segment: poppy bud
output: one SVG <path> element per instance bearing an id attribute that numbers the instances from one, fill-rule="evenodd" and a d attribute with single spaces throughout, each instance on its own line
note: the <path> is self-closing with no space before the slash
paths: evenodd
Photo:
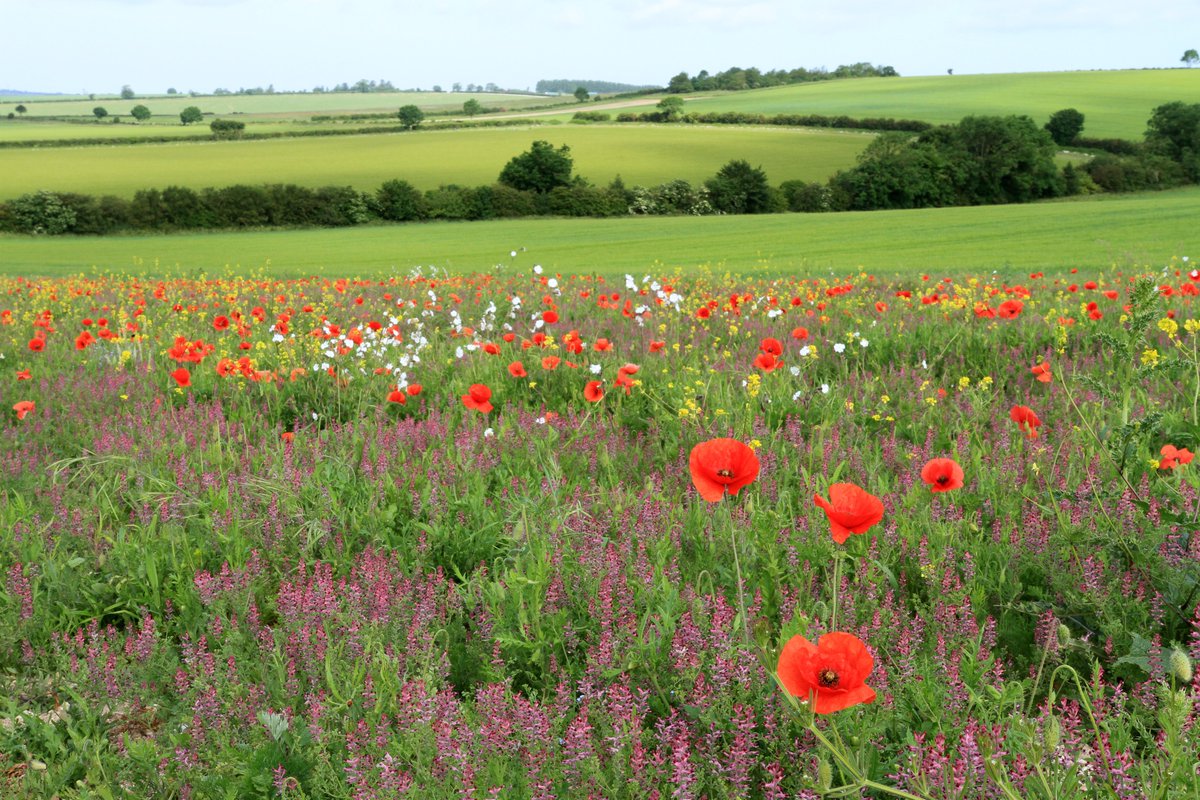
<path id="1" fill-rule="evenodd" d="M 1060 647 L 1067 647 L 1070 643 L 1072 639 L 1072 635 L 1068 626 L 1062 623 L 1060 623 L 1057 628 L 1057 637 Z"/>
<path id="2" fill-rule="evenodd" d="M 1191 660 L 1186 652 L 1179 646 L 1172 648 L 1167 660 L 1168 669 L 1178 680 L 1181 684 L 1191 684 L 1194 674 Z"/>
<path id="3" fill-rule="evenodd" d="M 1046 748 L 1049 753 L 1055 753 L 1061 740 L 1061 727 L 1056 717 L 1052 713 L 1046 723 L 1044 734 L 1044 739 Z"/>
<path id="4" fill-rule="evenodd" d="M 832 787 L 832 770 L 830 765 L 822 756 L 818 763 L 818 783 L 822 793 L 828 792 Z"/>

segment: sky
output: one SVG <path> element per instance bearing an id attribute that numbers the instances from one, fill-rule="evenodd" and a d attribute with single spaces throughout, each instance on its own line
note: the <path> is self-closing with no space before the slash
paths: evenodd
<path id="1" fill-rule="evenodd" d="M 899 2 L 821 0 L 441 0 L 0 0 L 5 37 L 0 52 L 0 89 L 74 93 L 116 93 L 126 84 L 142 94 L 274 86 L 278 90 L 304 90 L 362 79 L 389 80 L 399 88 L 449 87 L 455 82 L 525 89 L 544 78 L 593 79 L 662 86 L 677 72 L 720 71 L 730 67 L 817 68 L 864 61 L 893 67 L 903 75 L 962 74 L 1010 72 L 1179 67 L 1184 50 L 1200 47 L 1200 1 L 1186 0 L 914 0 Z"/>

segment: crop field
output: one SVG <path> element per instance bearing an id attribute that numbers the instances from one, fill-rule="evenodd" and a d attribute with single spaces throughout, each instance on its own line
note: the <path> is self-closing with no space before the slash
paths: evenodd
<path id="1" fill-rule="evenodd" d="M 937 268 L 890 278 L 859 269 L 788 275 L 657 268 L 608 277 L 559 274 L 518 260 L 501 272 L 286 279 L 265 270 L 164 276 L 0 277 L 0 796 L 30 798 L 820 798 L 1194 798 L 1200 790 L 1195 710 L 1200 699 L 1200 479 L 1192 456 L 1200 442 L 1199 274 L 1181 252 L 1146 271 L 1063 267 L 1020 275 Z"/>
<path id="2" fill-rule="evenodd" d="M 139 189 L 177 185 L 196 188 L 244 183 L 295 183 L 307 186 L 342 185 L 372 191 L 387 179 L 402 178 L 422 189 L 447 184 L 478 185 L 493 184 L 505 164 L 539 138 L 570 146 L 576 173 L 602 186 L 620 175 L 628 185 L 653 185 L 680 178 L 695 182 L 711 177 L 727 161 L 741 157 L 763 167 L 774 184 L 788 179 L 821 180 L 855 162 L 855 157 L 872 138 L 867 134 L 797 130 L 714 127 L 613 126 L 564 126 L 553 129 L 497 128 L 297 139 L 140 145 L 136 147 L 84 147 L 0 150 L 1 193 L 6 198 L 41 189 L 130 196 Z"/>
<path id="3" fill-rule="evenodd" d="M 1009 278 L 1033 270 L 1163 264 L 1174 254 L 1200 251 L 1194 220 L 1200 216 L 1200 187 L 1166 192 L 1024 205 L 828 214 L 592 219 L 552 219 L 386 225 L 349 229 L 95 237 L 42 237 L 0 236 L 0 275 L 67 275 L 94 270 L 175 275 L 265 268 L 273 275 L 296 277 L 317 273 L 347 273 L 376 277 L 419 266 L 465 272 L 493 269 L 497 265 L 537 263 L 563 273 L 642 274 L 647 268 L 690 269 L 700 266 L 774 275 L 867 269 L 884 274 L 912 274 L 929 269 L 989 273 L 996 269 Z"/>
<path id="4" fill-rule="evenodd" d="M 207 122 L 185 126 L 180 124 L 178 118 L 152 120 L 142 123 L 134 123 L 130 117 L 120 123 L 85 121 L 68 122 L 51 120 L 38 122 L 33 121 L 13 122 L 0 119 L 0 142 L 58 141 L 84 139 L 109 139 L 118 142 L 137 142 L 141 139 L 168 137 L 209 141 L 213 137 Z M 373 124 L 396 124 L 396 119 L 380 123 L 364 121 L 345 122 L 337 121 L 318 122 L 283 119 L 248 118 L 244 120 L 247 134 L 271 134 L 308 132 L 322 130 L 343 130 L 349 127 L 369 128 Z"/>
<path id="5" fill-rule="evenodd" d="M 208 95 L 193 97 L 188 95 L 137 97 L 129 100 L 109 96 L 92 99 L 47 100 L 8 99 L 0 101 L 0 115 L 6 115 L 19 104 L 25 104 L 27 117 L 91 117 L 96 106 L 103 106 L 112 115 L 127 116 L 134 105 L 145 105 L 154 115 L 175 118 L 185 107 L 196 106 L 205 114 L 302 117 L 320 114 L 378 113 L 394 112 L 402 105 L 416 105 L 426 111 L 461 111 L 464 101 L 473 98 L 486 108 L 527 108 L 563 102 L 563 98 L 501 93 L 404 92 L 386 93 L 330 92 L 326 93 L 288 93 L 245 95 Z"/>
<path id="6" fill-rule="evenodd" d="M 918 119 L 936 123 L 958 122 L 963 116 L 1024 114 L 1043 124 L 1055 110 L 1072 107 L 1085 114 L 1084 136 L 1141 139 L 1151 112 L 1158 105 L 1179 100 L 1191 102 L 1200 95 L 1200 70 L 1174 69 L 1166 70 L 1108 71 L 938 76 L 839 80 L 705 96 L 684 95 L 687 111 L 733 111 L 768 114 L 791 113 Z"/>

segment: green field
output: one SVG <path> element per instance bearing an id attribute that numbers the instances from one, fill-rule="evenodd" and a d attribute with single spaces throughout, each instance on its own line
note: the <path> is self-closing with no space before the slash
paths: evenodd
<path id="1" fill-rule="evenodd" d="M 52 120 L 11 122 L 0 118 L 0 142 L 60 141 L 86 139 L 103 139 L 118 142 L 149 138 L 162 138 L 193 139 L 207 141 L 213 137 L 207 122 L 186 126 L 180 124 L 177 117 L 172 120 L 160 118 L 137 124 L 128 116 L 119 125 L 109 122 Z M 325 121 L 319 122 L 280 119 L 244 118 L 247 134 L 282 134 L 308 132 L 319 130 L 344 130 L 348 128 L 368 128 L 374 125 L 397 125 L 397 120 L 380 121 Z"/>
<path id="2" fill-rule="evenodd" d="M 0 237 L 0 273 L 31 276 L 109 270 L 152 273 L 268 267 L 273 274 L 292 276 L 324 271 L 346 274 L 378 274 L 423 265 L 462 271 L 480 270 L 512 262 L 509 252 L 518 249 L 517 264 L 539 263 L 554 271 L 613 273 L 705 265 L 739 271 L 760 270 L 783 273 L 844 272 L 862 267 L 880 274 L 933 270 L 962 274 L 996 269 L 1013 276 L 1029 270 L 1164 264 L 1172 257 L 1200 253 L 1200 238 L 1193 221 L 1200 217 L 1200 187 L 1168 192 L 1025 205 L 808 215 L 537 220 L 391 225 L 352 229 L 94 238 Z"/>
<path id="3" fill-rule="evenodd" d="M 178 123 L 178 115 L 185 107 L 198 106 L 205 114 L 304 117 L 317 114 L 378 113 L 393 112 L 403 105 L 417 105 L 427 111 L 459 111 L 466 100 L 474 97 L 486 108 L 518 109 L 563 102 L 563 98 L 501 93 L 402 92 L 361 93 L 357 92 L 293 93 L 242 95 L 209 95 L 193 97 L 186 94 L 127 99 L 116 97 L 98 97 L 94 100 L 84 99 L 24 100 L 12 99 L 0 101 L 0 116 L 5 116 L 22 102 L 27 108 L 26 117 L 92 117 L 95 106 L 102 106 L 112 115 L 126 116 L 135 105 L 145 105 L 155 116 L 174 117 Z"/>
<path id="4" fill-rule="evenodd" d="M 570 146 L 577 173 L 598 184 L 606 184 L 619 174 L 630 185 L 652 185 L 679 178 L 695 181 L 705 180 L 731 159 L 743 158 L 763 167 L 774 184 L 788 179 L 821 180 L 854 163 L 856 155 L 870 140 L 869 134 L 786 129 L 683 126 L 562 126 L 550 129 L 502 128 L 254 141 L 152 144 L 129 147 L 79 147 L 0 150 L 1 200 L 39 189 L 130 196 L 139 189 L 180 185 L 196 188 L 234 184 L 295 183 L 307 186 L 348 185 L 371 191 L 388 179 L 403 178 L 423 189 L 445 184 L 480 185 L 494 182 L 506 162 L 539 139 Z"/>
<path id="5" fill-rule="evenodd" d="M 1176 100 L 1195 102 L 1200 96 L 1200 70 L 1173 69 L 1169 70 L 1139 70 L 849 79 L 702 96 L 684 95 L 687 112 L 728 111 L 771 114 L 790 113 L 907 118 L 947 124 L 973 114 L 1026 114 L 1042 124 L 1055 110 L 1072 107 L 1086 114 L 1084 136 L 1141 139 L 1153 107 Z"/>

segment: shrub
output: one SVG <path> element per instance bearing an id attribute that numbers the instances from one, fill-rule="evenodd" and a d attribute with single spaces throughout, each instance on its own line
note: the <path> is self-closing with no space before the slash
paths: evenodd
<path id="1" fill-rule="evenodd" d="M 210 124 L 210 129 L 214 137 L 218 139 L 228 139 L 239 138 L 243 135 L 245 128 L 245 123 L 239 120 L 223 119 L 215 119 Z"/>

